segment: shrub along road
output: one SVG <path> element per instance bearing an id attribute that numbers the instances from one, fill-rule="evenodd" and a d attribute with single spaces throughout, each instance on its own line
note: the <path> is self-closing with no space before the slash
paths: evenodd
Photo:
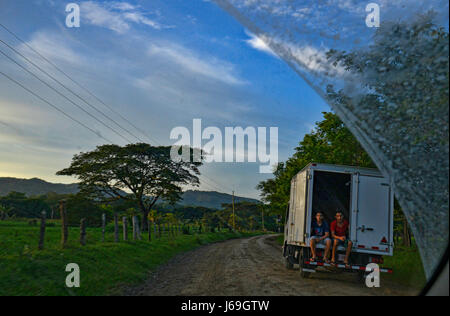
<path id="1" fill-rule="evenodd" d="M 418 295 L 418 291 L 386 281 L 381 275 L 381 288 L 368 288 L 362 283 L 356 281 L 353 274 L 345 273 L 339 274 L 328 272 L 314 274 L 305 280 L 300 277 L 298 270 L 287 270 L 284 266 L 281 254 L 281 247 L 276 241 L 276 235 L 264 235 L 248 238 L 238 239 L 207 245 L 195 250 L 176 256 L 167 263 L 156 270 L 142 286 L 125 289 L 126 295 L 222 295 L 228 296 L 233 295 L 245 296 L 272 295 Z"/>

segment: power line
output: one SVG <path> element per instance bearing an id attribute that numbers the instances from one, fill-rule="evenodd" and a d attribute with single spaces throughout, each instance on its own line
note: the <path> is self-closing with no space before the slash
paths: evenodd
<path id="1" fill-rule="evenodd" d="M 92 132 L 99 137 L 105 140 L 109 143 L 113 143 L 112 141 L 108 139 L 103 136 L 98 132 L 94 130 L 75 118 L 65 112 L 58 107 L 53 104 L 40 96 L 22 84 L 1 71 L 0 70 L 0 74 L 25 90 L 31 94 L 47 104 L 61 113 L 65 116 L 79 124 Z"/>
<path id="2" fill-rule="evenodd" d="M 0 49 L 0 54 L 4 55 L 7 58 L 12 62 L 17 65 L 28 73 L 30 74 L 59 95 L 61 96 L 80 109 L 85 113 L 94 119 L 101 124 L 109 129 L 129 143 L 133 143 L 131 141 L 124 136 L 119 133 L 114 129 L 99 119 L 94 115 L 87 111 L 81 106 L 73 101 L 43 80 L 40 78 L 35 74 L 16 61 L 1 50 Z"/>
<path id="3" fill-rule="evenodd" d="M 110 127 L 85 110 L 80 106 L 58 91 L 51 86 L 36 75 L 21 65 L 16 61 L 6 54 L 1 50 L 0 49 L 0 53 L 6 57 L 11 61 L 20 67 L 24 70 L 32 75 L 41 82 L 66 99 L 73 104 L 98 121 L 103 125 L 114 131 L 117 134 L 129 142 L 131 142 L 126 138 Z M 219 184 L 210 178 L 203 174 L 203 177 L 210 180 L 212 182 L 206 181 L 204 178 L 203 181 L 206 185 L 215 190 L 222 191 L 224 191 L 220 184 Z M 1 40 L 0 38 L 0 42 L 5 43 Z M 39 70 L 41 68 L 37 66 Z M 158 143 L 158 145 L 162 145 L 160 144 Z M 216 183 L 217 185 L 213 184 Z"/>
<path id="4" fill-rule="evenodd" d="M 22 43 L 49 64 L 62 74 L 72 82 L 91 96 L 125 121 L 131 126 L 148 138 L 151 142 L 157 142 L 153 139 L 145 132 L 138 127 L 118 112 L 108 105 L 89 90 L 79 83 L 69 75 L 48 59 L 31 46 L 12 31 L 0 22 L 0 26 L 20 42 Z"/>
<path id="5" fill-rule="evenodd" d="M 211 188 L 215 190 L 222 191 L 227 191 L 222 189 L 224 188 L 218 187 L 220 186 L 217 186 L 221 184 L 214 185 L 216 184 L 213 184 L 217 182 L 212 182 L 214 181 L 210 179 L 211 182 L 210 182 L 204 179 L 209 179 L 209 178 L 205 176 L 207 175 L 202 174 L 204 175 L 200 175 L 204 177 L 203 182 L 209 186 Z"/>
<path id="6" fill-rule="evenodd" d="M 121 129 L 137 139 L 142 142 L 143 142 L 141 139 L 125 128 L 123 127 L 113 119 L 104 113 L 96 107 L 87 101 L 82 97 L 69 88 L 36 64 L 7 43 L 1 39 L 0 38 L 0 42 L 4 44 L 6 46 L 24 59 L 29 63 L 42 72 L 47 76 L 64 88 L 71 93 L 81 100 L 86 104 L 111 121 Z"/>
<path id="7" fill-rule="evenodd" d="M 142 130 L 108 105 L 94 94 L 75 80 L 69 75 L 35 49 L 4 25 L 0 22 L 0 26 L 20 42 L 22 43 L 72 82 L 90 95 L 107 108 L 120 117 L 130 125 L 145 136 L 150 140 L 161 146 L 160 143 L 150 137 Z M 115 123 L 120 128 L 139 140 L 142 141 L 139 137 L 136 136 L 128 130 L 124 128 L 119 124 L 101 111 L 74 92 L 34 63 L 15 49 L 0 39 L 1 42 L 5 45 L 41 71 L 73 94 L 107 118 Z M 102 124 L 128 142 L 131 143 L 131 141 L 101 121 L 68 98 L 49 85 L 10 57 L 1 51 L 0 52 L 9 59 L 43 83 L 73 104 L 78 107 L 84 112 Z M 228 191 L 222 189 L 220 184 L 203 174 L 203 177 L 212 181 L 208 183 L 204 178 L 204 182 L 211 187 L 219 190 Z M 210 183 L 215 183 L 218 185 L 212 184 Z"/>

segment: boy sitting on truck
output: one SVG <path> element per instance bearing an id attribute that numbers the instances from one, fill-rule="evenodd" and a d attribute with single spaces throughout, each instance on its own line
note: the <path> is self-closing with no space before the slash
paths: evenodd
<path id="1" fill-rule="evenodd" d="M 309 261 L 316 261 L 316 243 L 320 243 L 325 245 L 325 252 L 322 260 L 328 263 L 329 261 L 328 257 L 329 251 L 331 247 L 331 240 L 329 237 L 330 232 L 329 227 L 327 223 L 324 219 L 323 213 L 319 211 L 316 214 L 316 220 L 312 222 L 311 230 L 310 247 L 312 256 Z"/>
<path id="2" fill-rule="evenodd" d="M 347 235 L 348 231 L 349 223 L 344 217 L 343 213 L 340 211 L 338 211 L 335 216 L 336 220 L 331 223 L 331 235 L 334 240 L 333 245 L 332 254 L 332 258 L 331 262 L 333 265 L 337 263 L 335 258 L 336 250 L 339 245 L 343 245 L 346 249 L 346 253 L 344 261 L 345 266 L 348 270 L 350 267 L 349 262 L 349 258 L 352 248 L 352 242 L 347 239 Z"/>

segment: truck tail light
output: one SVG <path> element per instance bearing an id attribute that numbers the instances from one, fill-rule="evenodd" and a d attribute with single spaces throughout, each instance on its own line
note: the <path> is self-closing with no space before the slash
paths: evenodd
<path id="1" fill-rule="evenodd" d="M 383 258 L 381 257 L 370 257 L 370 260 L 368 260 L 372 263 L 383 264 L 384 262 Z"/>

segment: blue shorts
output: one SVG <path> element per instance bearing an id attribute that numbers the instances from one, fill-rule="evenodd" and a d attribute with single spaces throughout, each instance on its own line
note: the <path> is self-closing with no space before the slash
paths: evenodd
<path id="1" fill-rule="evenodd" d="M 322 240 L 317 242 L 316 244 L 319 244 L 326 245 L 326 243 L 329 239 L 330 241 L 332 240 L 328 237 Z M 321 238 L 321 236 L 312 236 L 311 235 L 310 240 L 317 240 Z"/>
<path id="2" fill-rule="evenodd" d="M 346 239 L 344 240 L 346 241 L 343 241 L 339 239 L 333 239 L 335 240 L 339 243 L 336 245 L 340 246 L 344 246 L 342 247 L 347 248 L 348 246 L 348 241 L 350 240 Z"/>

